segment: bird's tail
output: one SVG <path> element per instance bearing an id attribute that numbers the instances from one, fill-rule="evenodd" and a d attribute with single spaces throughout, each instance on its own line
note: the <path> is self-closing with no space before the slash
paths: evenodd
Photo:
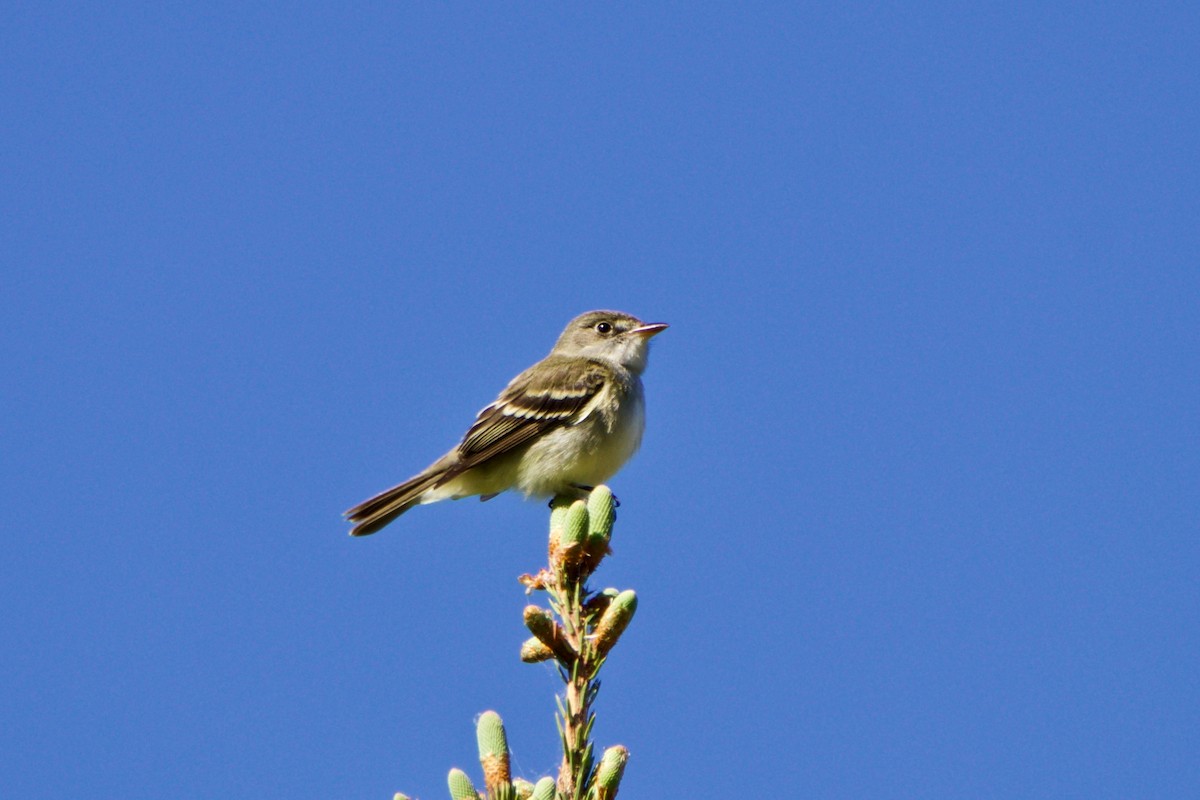
<path id="1" fill-rule="evenodd" d="M 425 492 L 447 477 L 445 470 L 431 468 L 398 485 L 384 491 L 345 512 L 346 520 L 356 524 L 349 534 L 353 536 L 365 536 L 375 533 L 414 506 L 419 504 Z"/>

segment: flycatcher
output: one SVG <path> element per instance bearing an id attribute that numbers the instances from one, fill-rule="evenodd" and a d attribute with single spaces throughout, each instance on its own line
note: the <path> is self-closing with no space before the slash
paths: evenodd
<path id="1" fill-rule="evenodd" d="M 583 493 L 613 476 L 639 447 L 644 429 L 644 393 L 640 377 L 647 363 L 650 338 L 669 327 L 664 323 L 646 323 L 622 311 L 590 311 L 570 321 L 548 356 L 513 379 L 494 402 L 482 409 L 460 444 L 410 479 L 371 498 L 344 513 L 354 525 L 350 535 L 363 536 L 375 533 L 415 505 L 479 495 L 483 501 L 512 488 L 528 497 Z"/>

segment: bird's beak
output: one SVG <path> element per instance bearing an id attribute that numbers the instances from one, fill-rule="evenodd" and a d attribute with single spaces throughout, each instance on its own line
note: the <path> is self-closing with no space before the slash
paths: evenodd
<path id="1" fill-rule="evenodd" d="M 668 323 L 647 323 L 629 331 L 630 334 L 637 335 L 647 340 L 669 327 Z"/>

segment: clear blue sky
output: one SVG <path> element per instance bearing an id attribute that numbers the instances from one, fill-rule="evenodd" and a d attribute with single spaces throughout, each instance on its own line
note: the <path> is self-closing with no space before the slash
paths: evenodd
<path id="1" fill-rule="evenodd" d="M 640 592 L 640 613 L 607 668 L 597 740 L 632 749 L 623 797 L 1168 798 L 1200 796 L 1200 15 L 1195 4 L 768 5 L 635 4 L 618 10 L 457 6 L 9 4 L 0 25 L 0 341 L 4 556 L 0 561 L 0 796 L 15 798 L 389 798 L 395 790 L 440 799 L 449 766 L 474 767 L 473 717 L 491 707 L 506 718 L 519 771 L 534 777 L 556 766 L 551 673 L 517 661 L 524 597 L 515 577 L 544 563 L 546 508 L 514 498 L 423 507 L 374 538 L 350 540 L 339 512 L 418 469 L 451 445 L 510 376 L 542 356 L 570 316 L 607 306 L 673 324 L 657 341 L 646 378 L 650 422 L 641 454 L 612 482 L 624 505 L 601 582 Z"/>

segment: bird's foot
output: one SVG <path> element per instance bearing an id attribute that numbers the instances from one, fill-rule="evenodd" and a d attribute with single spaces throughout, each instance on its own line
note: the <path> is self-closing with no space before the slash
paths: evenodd
<path id="1" fill-rule="evenodd" d="M 596 487 L 586 485 L 576 484 L 572 484 L 572 487 L 578 490 L 581 494 L 581 499 L 586 499 Z M 614 507 L 620 507 L 620 503 L 619 499 L 614 493 L 613 498 Z"/>
<path id="2" fill-rule="evenodd" d="M 570 488 L 575 490 L 575 495 L 574 499 L 579 499 L 586 500 L 595 487 L 578 484 L 571 484 Z M 571 493 L 563 492 L 550 499 L 547 504 L 549 508 L 553 509 L 558 501 L 564 498 L 571 498 Z M 613 498 L 614 508 L 618 508 L 622 505 L 619 499 L 614 493 Z M 496 495 L 489 495 L 481 497 L 484 501 Z"/>

